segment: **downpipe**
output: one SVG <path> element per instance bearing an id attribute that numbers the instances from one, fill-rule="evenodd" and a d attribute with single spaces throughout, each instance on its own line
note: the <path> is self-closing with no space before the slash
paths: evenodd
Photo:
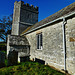
<path id="1" fill-rule="evenodd" d="M 65 23 L 65 18 L 63 16 L 63 22 L 62 26 L 63 30 L 63 44 L 64 56 L 64 71 L 66 72 L 67 71 L 66 68 L 66 38 L 65 31 L 65 27 L 66 21 Z"/>

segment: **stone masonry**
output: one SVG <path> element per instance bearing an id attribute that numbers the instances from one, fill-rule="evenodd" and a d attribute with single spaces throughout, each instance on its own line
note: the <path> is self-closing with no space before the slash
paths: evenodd
<path id="1" fill-rule="evenodd" d="M 7 56 L 10 56 L 8 55 L 13 53 L 9 53 L 9 50 L 11 52 L 15 51 L 18 52 L 18 60 L 16 61 L 20 62 L 20 57 L 23 57 L 31 55 L 30 54 L 30 46 L 26 38 L 21 36 L 15 36 L 17 35 L 13 36 L 15 35 L 10 35 L 8 36 L 7 47 Z M 13 55 L 9 55 L 11 56 Z M 9 58 L 10 57 L 8 57 L 8 58 Z M 13 60 L 13 59 L 12 58 L 12 60 Z"/>
<path id="2" fill-rule="evenodd" d="M 15 1 L 14 6 L 14 11 L 13 18 L 12 31 L 12 35 L 18 35 L 22 33 L 27 27 L 31 26 L 37 22 L 38 22 L 38 7 L 36 6 L 35 8 L 32 4 L 31 7 L 27 2 L 25 5 L 23 1 L 18 1 L 20 2 Z"/>
<path id="3" fill-rule="evenodd" d="M 67 70 L 68 72 L 69 73 L 75 75 L 75 3 L 74 3 L 69 6 L 68 6 L 54 14 L 39 22 L 38 21 L 38 7 L 34 7 L 32 4 L 31 6 L 28 4 L 26 3 L 25 5 L 23 1 L 19 1 L 18 3 L 17 0 L 14 4 L 14 13 L 13 18 L 12 31 L 12 35 L 10 35 L 8 36 L 7 47 L 7 55 L 10 56 L 9 59 L 12 58 L 12 60 L 10 61 L 12 61 L 14 57 L 13 58 L 12 52 L 18 52 L 18 61 L 23 60 L 24 57 L 27 57 L 28 60 L 28 56 L 30 56 L 30 60 L 37 59 L 42 61 L 43 60 L 47 66 L 48 65 L 49 65 L 54 67 L 61 71 L 61 70 Z M 38 43 L 37 39 L 37 36 L 40 32 L 42 35 L 42 45 L 40 43 L 39 48 L 38 50 L 37 48 Z M 63 44 L 64 46 L 63 39 L 63 35 L 65 35 L 65 52 L 64 49 Z M 26 29 L 26 28 L 29 29 L 26 27 L 28 27 L 31 26 L 29 30 L 27 30 Z M 63 18 L 63 16 L 65 18 L 65 22 Z M 63 30 L 64 28 L 64 33 L 66 34 L 63 34 Z M 40 45 L 42 46 L 41 49 L 40 50 Z M 39 34 L 38 38 L 41 37 Z M 63 28 L 63 24 L 65 25 Z M 25 33 L 24 30 L 27 31 Z M 24 32 L 23 34 L 20 33 Z M 65 58 L 64 56 L 65 53 Z M 22 59 L 20 59 L 21 57 Z M 37 22 L 39 23 L 36 23 Z M 17 58 L 16 59 L 17 61 Z M 66 69 L 65 68 L 66 66 Z"/>
<path id="4" fill-rule="evenodd" d="M 31 26 L 37 22 L 38 22 L 38 7 L 36 6 L 35 8 L 32 4 L 31 7 L 27 2 L 25 5 L 23 1 L 18 1 L 20 2 L 15 1 L 14 6 L 13 22 L 12 27 L 12 31 L 11 35 L 8 36 L 7 47 L 7 56 L 11 56 L 9 57 L 8 58 L 12 57 L 13 60 L 14 56 L 13 58 L 12 55 L 11 55 L 13 51 L 17 51 L 18 53 L 18 60 L 20 63 L 20 58 L 25 57 L 26 55 L 27 59 L 30 54 L 30 46 L 26 38 L 27 37 L 22 36 L 24 37 L 20 36 L 20 35 L 24 30 L 30 26 Z"/>
<path id="5" fill-rule="evenodd" d="M 58 69 L 60 70 L 64 69 L 64 57 L 63 42 L 63 33 L 62 26 L 63 22 L 61 21 L 62 22 L 58 22 L 49 26 L 49 25 L 46 27 L 35 31 L 26 35 L 27 38 L 31 47 L 30 50 L 30 56 L 31 54 L 30 59 L 32 60 L 36 58 L 40 59 L 45 61 L 45 64 L 47 64 L 51 66 L 53 66 Z M 75 66 L 74 68 L 75 64 L 75 41 L 71 41 L 70 39 L 75 37 L 75 17 L 71 18 L 66 20 L 67 24 L 66 23 L 65 28 L 66 34 L 65 32 L 66 38 L 66 66 L 67 70 L 70 74 L 74 74 L 75 72 Z M 38 33 L 41 32 L 43 37 L 42 39 L 43 41 L 43 46 L 42 50 L 38 50 L 37 47 L 37 39 L 36 37 L 37 33 Z"/>

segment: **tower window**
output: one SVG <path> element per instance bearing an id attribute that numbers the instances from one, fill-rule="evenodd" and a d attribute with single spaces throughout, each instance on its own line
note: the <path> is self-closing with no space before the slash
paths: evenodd
<path id="1" fill-rule="evenodd" d="M 38 34 L 37 35 L 37 49 L 41 49 L 42 51 L 42 33 Z"/>

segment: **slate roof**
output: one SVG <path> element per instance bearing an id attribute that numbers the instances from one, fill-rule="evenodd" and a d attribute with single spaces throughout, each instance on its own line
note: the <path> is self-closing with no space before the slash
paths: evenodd
<path id="1" fill-rule="evenodd" d="M 73 3 L 68 6 L 64 8 L 52 15 L 46 18 L 39 22 L 38 22 L 35 24 L 30 28 L 28 28 L 30 29 L 26 31 L 25 29 L 26 32 L 36 28 L 43 25 L 44 24 L 45 24 L 54 20 L 63 16 L 68 15 L 75 11 L 75 2 Z M 24 31 L 23 34 L 25 33 Z"/>

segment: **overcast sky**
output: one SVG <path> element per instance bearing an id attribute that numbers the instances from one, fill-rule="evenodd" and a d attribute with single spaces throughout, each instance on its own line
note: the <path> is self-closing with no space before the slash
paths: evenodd
<path id="1" fill-rule="evenodd" d="M 63 8 L 69 5 L 74 2 L 75 2 L 75 0 L 21 0 L 25 2 L 25 3 L 29 3 L 30 5 L 33 4 L 34 6 L 38 6 L 39 8 L 39 21 L 53 14 Z M 0 3 L 0 17 L 1 19 L 3 15 L 4 16 L 11 15 L 13 13 L 14 3 L 16 0 L 1 0 Z M 21 1 L 19 0 L 18 0 L 16 1 Z"/>

